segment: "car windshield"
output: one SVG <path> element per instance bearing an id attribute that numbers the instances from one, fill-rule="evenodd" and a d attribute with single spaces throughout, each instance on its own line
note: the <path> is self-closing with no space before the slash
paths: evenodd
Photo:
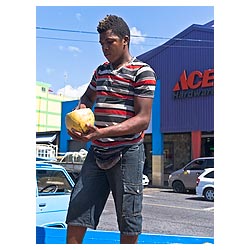
<path id="1" fill-rule="evenodd" d="M 36 172 L 37 182 L 38 194 L 40 195 L 44 195 L 53 193 L 60 194 L 67 194 L 71 193 L 72 189 L 72 187 L 67 178 L 63 172 L 64 171 L 56 170 L 37 170 Z"/>
<path id="2" fill-rule="evenodd" d="M 185 170 L 203 170 L 207 168 L 213 168 L 214 166 L 214 160 L 212 159 L 198 159 L 192 162 L 187 166 L 186 165 Z"/>
<path id="3" fill-rule="evenodd" d="M 214 166 L 214 159 L 208 159 L 206 162 L 206 163 L 207 166 L 205 167 L 209 168 L 213 168 Z"/>
<path id="4" fill-rule="evenodd" d="M 203 177 L 210 178 L 214 178 L 214 171 L 212 171 L 208 173 Z"/>

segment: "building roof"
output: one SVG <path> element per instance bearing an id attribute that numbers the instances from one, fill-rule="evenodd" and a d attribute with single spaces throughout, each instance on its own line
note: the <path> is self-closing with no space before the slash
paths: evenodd
<path id="1" fill-rule="evenodd" d="M 214 20 L 213 20 L 203 25 L 195 24 L 194 24 L 190 26 L 186 29 L 175 36 L 168 41 L 161 45 L 145 53 L 138 56 L 138 59 L 149 63 L 152 58 L 159 55 L 165 50 L 171 47 L 175 46 L 181 42 L 186 44 L 195 43 L 196 45 L 200 43 L 207 44 L 207 46 L 213 46 L 213 44 L 214 40 L 204 40 L 196 39 L 194 36 L 192 39 L 192 34 L 196 32 L 193 31 L 208 32 L 214 32 Z"/>

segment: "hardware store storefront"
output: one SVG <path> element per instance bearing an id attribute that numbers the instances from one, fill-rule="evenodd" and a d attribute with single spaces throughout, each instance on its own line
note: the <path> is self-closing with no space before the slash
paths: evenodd
<path id="1" fill-rule="evenodd" d="M 167 181 L 169 173 L 180 168 L 192 159 L 202 156 L 213 156 L 214 152 L 214 32 L 213 21 L 203 25 L 192 25 L 164 44 L 138 57 L 140 59 L 150 64 L 154 69 L 158 78 L 157 85 L 156 95 L 154 103 L 151 128 L 147 132 L 145 143 L 148 159 L 148 170 L 150 177 L 155 185 L 167 185 Z"/>

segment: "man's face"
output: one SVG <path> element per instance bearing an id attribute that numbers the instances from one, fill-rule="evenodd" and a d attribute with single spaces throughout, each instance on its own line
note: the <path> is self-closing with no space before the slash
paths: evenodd
<path id="1" fill-rule="evenodd" d="M 109 30 L 105 32 L 102 32 L 100 35 L 100 43 L 102 47 L 102 50 L 105 56 L 109 62 L 115 65 L 117 64 L 118 65 L 122 59 L 125 52 L 125 45 L 127 45 L 127 39 L 125 38 L 122 39 L 120 38 L 111 31 L 113 30 Z"/>

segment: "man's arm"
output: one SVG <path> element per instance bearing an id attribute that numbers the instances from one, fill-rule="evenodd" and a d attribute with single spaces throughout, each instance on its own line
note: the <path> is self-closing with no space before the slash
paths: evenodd
<path id="1" fill-rule="evenodd" d="M 92 108 L 96 98 L 96 92 L 90 89 L 90 88 L 89 86 L 83 95 L 82 95 L 76 108 L 74 109 L 87 108 Z"/>
<path id="2" fill-rule="evenodd" d="M 150 122 L 151 115 L 152 103 L 153 99 L 149 98 L 135 97 L 134 102 L 135 116 L 130 118 L 127 120 L 123 122 L 113 126 L 108 127 L 103 129 L 102 133 L 102 137 L 119 136 L 138 133 L 147 129 Z"/>
<path id="3" fill-rule="evenodd" d="M 76 105 L 75 109 L 89 108 L 92 108 L 96 98 L 96 92 L 90 89 L 90 87 L 88 87 L 84 94 L 81 97 L 79 101 L 77 107 Z M 75 140 L 80 141 L 87 141 L 82 139 L 82 134 L 77 131 L 73 131 L 67 130 L 68 134 Z"/>
<path id="4" fill-rule="evenodd" d="M 146 129 L 147 129 L 148 126 L 150 122 L 151 114 L 152 103 L 153 99 L 149 98 L 135 97 L 134 101 L 135 109 L 135 116 L 130 118 L 127 120 L 123 122 L 116 125 L 110 126 L 103 128 L 98 129 L 97 127 L 93 126 L 89 126 L 89 131 L 87 134 L 83 134 L 79 135 L 77 139 L 85 142 L 97 139 L 109 137 L 114 137 L 132 134 L 138 133 Z"/>

